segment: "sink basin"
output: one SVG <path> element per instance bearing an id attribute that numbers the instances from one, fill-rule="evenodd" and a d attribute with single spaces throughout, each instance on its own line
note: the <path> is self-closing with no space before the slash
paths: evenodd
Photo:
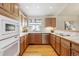
<path id="1" fill-rule="evenodd" d="M 59 35 L 64 36 L 71 36 L 73 35 L 67 34 L 59 33 Z"/>

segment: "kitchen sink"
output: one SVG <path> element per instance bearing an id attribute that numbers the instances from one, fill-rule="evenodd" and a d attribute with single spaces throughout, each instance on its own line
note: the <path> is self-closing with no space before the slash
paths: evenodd
<path id="1" fill-rule="evenodd" d="M 64 36 L 71 36 L 73 35 L 67 34 L 59 33 L 59 35 Z"/>

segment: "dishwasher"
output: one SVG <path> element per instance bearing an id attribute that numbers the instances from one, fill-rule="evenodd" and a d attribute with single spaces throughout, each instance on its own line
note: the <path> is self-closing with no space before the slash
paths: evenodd
<path id="1" fill-rule="evenodd" d="M 49 33 L 42 33 L 42 44 L 49 44 Z"/>

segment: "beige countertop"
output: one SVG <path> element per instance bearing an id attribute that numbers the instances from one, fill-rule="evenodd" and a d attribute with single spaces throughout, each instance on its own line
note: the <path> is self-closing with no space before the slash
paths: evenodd
<path id="1" fill-rule="evenodd" d="M 77 35 L 70 34 L 72 35 L 70 36 L 64 36 L 60 35 L 57 33 L 44 32 L 27 32 L 23 33 L 20 33 L 20 37 L 26 35 L 28 35 L 30 33 L 48 33 L 53 34 L 62 38 L 64 38 L 68 40 L 76 43 L 79 44 L 79 34 Z"/>
<path id="2" fill-rule="evenodd" d="M 26 35 L 30 33 L 51 33 L 49 32 L 23 32 L 25 33 L 21 32 L 20 35 L 20 37 Z"/>
<path id="3" fill-rule="evenodd" d="M 75 43 L 79 44 L 79 35 L 67 36 L 62 36 L 58 34 L 54 33 L 50 33 L 53 34 L 62 38 L 66 39 Z"/>
<path id="4" fill-rule="evenodd" d="M 21 32 L 20 35 L 20 37 L 28 34 L 28 32 L 23 32 L 25 33 Z"/>

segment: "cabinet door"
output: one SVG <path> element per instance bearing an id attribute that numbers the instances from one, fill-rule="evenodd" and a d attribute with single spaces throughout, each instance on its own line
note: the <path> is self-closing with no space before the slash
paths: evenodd
<path id="1" fill-rule="evenodd" d="M 5 3 L 4 2 L 3 7 L 5 10 L 6 11 L 10 13 L 10 3 Z"/>
<path id="2" fill-rule="evenodd" d="M 72 50 L 71 56 L 79 56 L 79 52 L 75 50 Z"/>
<path id="3" fill-rule="evenodd" d="M 60 37 L 56 36 L 56 51 L 58 54 L 59 56 L 60 54 L 60 47 L 61 49 L 60 44 L 61 46 L 60 40 L 61 38 Z"/>
<path id="4" fill-rule="evenodd" d="M 29 43 L 28 39 L 28 35 L 25 35 L 25 47 L 27 47 Z"/>
<path id="5" fill-rule="evenodd" d="M 23 37 L 21 37 L 20 40 L 20 55 L 24 54 L 23 53 L 24 48 L 22 47 L 24 47 L 23 44 Z"/>
<path id="6" fill-rule="evenodd" d="M 31 33 L 28 35 L 29 39 L 29 44 L 34 44 L 34 37 L 32 36 L 35 36 Z"/>
<path id="7" fill-rule="evenodd" d="M 52 35 L 52 45 L 55 50 L 56 47 L 56 42 L 55 35 Z"/>
<path id="8" fill-rule="evenodd" d="M 40 33 L 35 33 L 34 36 L 34 42 L 37 44 L 42 44 L 42 34 Z"/>
<path id="9" fill-rule="evenodd" d="M 15 3 L 14 6 L 14 14 L 15 16 L 19 16 L 19 9 L 17 5 Z"/>
<path id="10" fill-rule="evenodd" d="M 30 33 L 29 37 L 30 41 L 30 44 L 42 44 L 42 34 L 38 33 Z"/>
<path id="11" fill-rule="evenodd" d="M 45 27 L 56 27 L 56 18 L 46 18 L 45 21 Z"/>
<path id="12" fill-rule="evenodd" d="M 52 46 L 52 34 L 50 34 L 50 40 L 49 42 Z"/>
<path id="13" fill-rule="evenodd" d="M 68 41 L 65 39 L 61 39 L 61 56 L 70 56 L 70 41 Z"/>
<path id="14" fill-rule="evenodd" d="M 3 3 L 0 3 L 0 7 L 3 8 Z"/>
<path id="15" fill-rule="evenodd" d="M 79 56 L 79 44 L 72 43 L 71 46 L 71 56 Z"/>
<path id="16" fill-rule="evenodd" d="M 50 18 L 46 18 L 45 21 L 45 26 L 47 27 L 51 26 L 51 19 Z"/>
<path id="17" fill-rule="evenodd" d="M 26 39 L 24 35 L 23 37 L 23 50 L 27 49 L 26 48 Z"/>
<path id="18" fill-rule="evenodd" d="M 10 11 L 13 15 L 14 13 L 14 3 L 11 3 L 10 6 Z"/>
<path id="19" fill-rule="evenodd" d="M 56 18 L 52 18 L 51 22 L 52 22 L 51 26 L 54 27 L 56 27 Z"/>

